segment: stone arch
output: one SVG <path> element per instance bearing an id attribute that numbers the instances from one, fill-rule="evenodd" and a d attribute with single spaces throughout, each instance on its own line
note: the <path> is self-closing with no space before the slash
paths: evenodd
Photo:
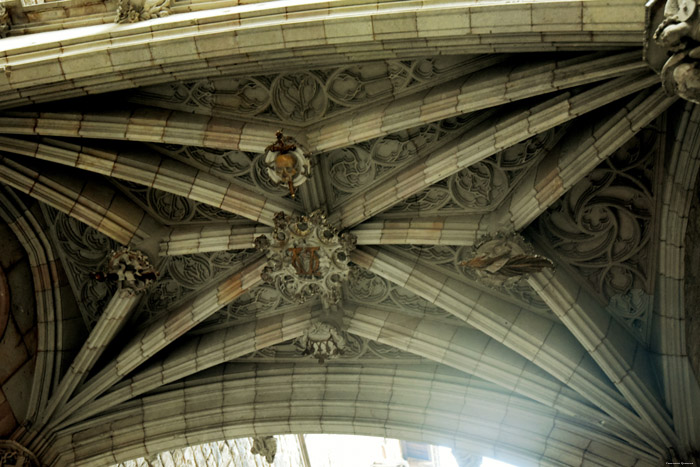
<path id="1" fill-rule="evenodd" d="M 147 455 L 182 446 L 229 438 L 294 433 L 335 433 L 383 436 L 450 446 L 522 465 L 578 465 L 586 461 L 593 465 L 653 465 L 655 457 L 640 455 L 600 425 L 585 424 L 521 397 L 505 393 L 490 383 L 441 366 L 433 365 L 339 365 L 335 366 L 227 364 L 160 391 L 126 403 L 109 413 L 60 431 L 43 457 L 51 465 L 101 465 Z"/>

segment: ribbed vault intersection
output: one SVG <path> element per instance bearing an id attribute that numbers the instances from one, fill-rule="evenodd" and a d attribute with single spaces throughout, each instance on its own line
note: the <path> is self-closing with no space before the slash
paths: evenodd
<path id="1" fill-rule="evenodd" d="M 235 437 L 314 432 L 377 435 L 440 444 L 522 465 L 654 465 L 669 459 L 691 459 L 699 446 L 698 383 L 686 354 L 683 323 L 683 232 L 697 167 L 697 109 L 666 94 L 640 54 L 645 9 L 631 2 L 587 2 L 418 5 L 414 2 L 345 2 L 283 6 L 274 1 L 239 7 L 229 2 L 173 2 L 171 16 L 127 25 L 91 25 L 33 35 L 16 34 L 3 40 L 7 81 L 0 86 L 0 170 L 7 223 L 44 225 L 42 239 L 18 226 L 15 235 L 37 251 L 33 265 L 41 331 L 29 409 L 5 435 L 31 450 L 46 465 L 105 465 L 182 446 Z M 320 209 L 339 231 L 356 236 L 350 271 L 337 304 L 316 297 L 299 304 L 289 292 L 261 279 L 268 258 L 255 248 L 255 238 L 272 235 L 276 214 L 303 215 Z M 516 233 L 556 265 L 506 288 L 485 282 L 464 263 L 486 239 Z M 310 179 L 295 194 L 272 181 L 263 160 L 280 127 L 307 151 L 313 165 Z M 144 252 L 159 274 L 143 293 L 90 278 L 121 245 Z M 344 352 L 320 365 L 302 352 L 319 321 L 330 325 L 343 341 Z M 53 263 L 52 282 L 71 285 L 60 290 L 41 274 Z M 74 347 L 61 344 L 60 333 L 77 335 Z M 65 309 L 57 306 L 61 293 L 76 297 Z"/>

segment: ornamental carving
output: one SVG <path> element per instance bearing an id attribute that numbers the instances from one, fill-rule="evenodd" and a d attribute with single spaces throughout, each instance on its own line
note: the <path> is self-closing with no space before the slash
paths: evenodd
<path id="1" fill-rule="evenodd" d="M 458 137 L 464 130 L 464 126 L 471 118 L 461 117 L 441 121 L 398 132 L 319 155 L 318 159 L 324 170 L 329 176 L 325 182 L 330 204 L 336 207 L 352 196 L 363 193 L 376 182 L 384 181 L 394 172 L 403 168 L 422 155 L 441 144 Z M 432 191 L 424 197 L 442 200 L 446 203 L 451 199 L 447 188 L 438 188 L 436 192 Z M 428 203 L 439 203 L 439 201 L 428 201 Z"/>
<path id="2" fill-rule="evenodd" d="M 345 346 L 342 353 L 338 354 L 334 358 L 339 360 L 346 361 L 409 364 L 415 364 L 423 362 L 423 358 L 405 351 L 351 334 L 344 334 Z M 254 362 L 295 362 L 308 356 L 302 354 L 305 349 L 299 342 L 299 338 L 290 341 L 264 348 L 239 358 L 236 360 Z"/>
<path id="3" fill-rule="evenodd" d="M 233 150 L 224 150 L 191 146 L 163 145 L 151 144 L 151 148 L 167 156 L 180 161 L 188 165 L 205 171 L 223 180 L 239 184 L 244 184 L 261 194 L 279 196 L 288 191 L 288 185 L 271 178 L 270 165 L 266 160 L 268 153 L 256 153 Z M 189 222 L 219 218 L 228 215 L 232 220 L 235 216 L 219 209 L 187 200 L 194 208 L 193 215 L 178 222 Z M 302 162 L 296 169 L 298 173 L 308 172 L 311 168 Z M 296 202 L 288 193 L 285 195 L 289 201 Z M 139 191 L 138 187 L 130 187 L 130 192 Z M 300 179 L 294 182 L 297 186 L 301 183 Z M 152 200 L 147 203 L 153 205 Z M 144 187 L 139 190 L 148 190 Z"/>
<path id="4" fill-rule="evenodd" d="M 0 466 L 25 467 L 38 467 L 41 465 L 35 455 L 17 442 L 10 440 L 0 440 Z"/>
<path id="5" fill-rule="evenodd" d="M 77 220 L 52 208 L 43 206 L 44 213 L 48 224 L 62 264 L 66 272 L 80 312 L 87 329 L 92 329 L 98 320 L 105 307 L 117 289 L 117 284 L 113 282 L 100 282 L 88 279 L 91 273 L 102 269 L 110 252 L 119 248 L 117 243 L 96 230 Z"/>
<path id="6" fill-rule="evenodd" d="M 451 56 L 447 57 L 429 57 L 411 60 L 374 61 L 340 67 L 287 71 L 268 75 L 246 76 L 228 76 L 150 86 L 141 89 L 130 99 L 134 102 L 224 117 L 242 119 L 253 119 L 276 123 L 282 122 L 287 126 L 305 126 L 331 116 L 349 112 L 364 106 L 406 95 L 464 75 L 470 64 L 479 58 L 472 56 Z M 119 15 L 127 21 L 144 19 L 137 7 L 131 9 L 127 8 Z"/>
<path id="7" fill-rule="evenodd" d="M 560 138 L 566 128 L 562 127 L 539 134 L 503 150 L 492 156 L 463 169 L 426 189 L 407 198 L 390 209 L 384 216 L 405 216 L 409 213 L 465 213 L 463 212 L 480 213 L 492 211 L 498 207 L 526 173 L 528 169 L 538 162 Z"/>
<path id="8" fill-rule="evenodd" d="M 243 220 L 239 216 L 209 205 L 191 200 L 183 196 L 133 183 L 112 179 L 114 185 L 157 220 L 166 225 L 175 225 L 195 223 L 203 223 L 215 221 Z"/>
<path id="9" fill-rule="evenodd" d="M 170 15 L 170 0 L 119 0 L 116 23 L 133 23 L 160 17 L 164 17 Z"/>
<path id="10" fill-rule="evenodd" d="M 512 280 L 504 285 L 498 285 L 493 280 L 490 285 L 482 284 L 476 269 L 465 267 L 462 263 L 471 259 L 475 256 L 473 246 L 458 247 L 443 245 L 393 245 L 390 249 L 419 257 L 421 262 L 441 270 L 446 274 L 456 274 L 460 280 L 467 280 L 477 287 L 487 288 L 490 293 L 511 301 L 515 300 L 532 311 L 548 317 L 554 316 L 549 307 L 529 285 L 526 281 Z"/>
<path id="11" fill-rule="evenodd" d="M 141 321 L 154 319 L 167 312 L 169 308 L 197 294 L 199 290 L 229 274 L 258 253 L 253 249 L 247 249 L 173 256 L 169 256 L 162 259 L 159 265 L 160 273 L 158 280 L 147 292 L 146 297 L 140 303 L 135 314 Z M 211 317 L 217 320 L 220 316 L 220 312 Z M 226 308 L 220 311 L 225 314 Z"/>
<path id="12" fill-rule="evenodd" d="M 342 354 L 346 347 L 346 339 L 342 332 L 338 328 L 331 324 L 323 322 L 314 322 L 310 328 L 306 329 L 296 342 L 296 344 L 301 350 L 302 355 L 310 355 L 317 360 L 319 364 L 323 364 L 327 360 Z"/>
<path id="13" fill-rule="evenodd" d="M 340 298 L 341 286 L 348 276 L 349 268 L 349 254 L 355 247 L 356 237 L 348 233 L 339 234 L 337 229 L 327 224 L 325 216 L 318 210 L 307 216 L 289 216 L 281 211 L 274 216 L 275 227 L 269 239 L 265 234 L 255 240 L 256 248 L 266 254 L 269 264 L 263 269 L 262 277 L 265 282 L 273 285 L 288 299 L 301 304 L 317 294 L 327 304 L 337 303 Z"/>
<path id="14" fill-rule="evenodd" d="M 11 21 L 9 13 L 5 5 L 0 5 L 0 38 L 6 38 L 11 28 Z"/>
<path id="15" fill-rule="evenodd" d="M 472 270 L 480 282 L 491 287 L 512 287 L 519 283 L 530 274 L 539 272 L 545 268 L 554 268 L 553 262 L 547 258 L 534 253 L 534 248 L 530 245 L 519 235 L 515 233 L 507 234 L 500 233 L 494 236 L 489 235 L 482 237 L 479 243 L 473 246 L 471 253 L 468 257 L 461 261 L 460 266 Z"/>
<path id="16" fill-rule="evenodd" d="M 147 287 L 155 282 L 158 277 L 158 272 L 151 264 L 147 256 L 141 252 L 125 247 L 112 251 L 108 259 L 105 271 L 92 272 L 91 277 L 99 282 L 109 281 L 117 284 L 118 289 L 131 293 L 136 293 L 145 291 Z"/>
<path id="17" fill-rule="evenodd" d="M 273 464 L 277 451 L 277 439 L 273 436 L 266 436 L 262 437 L 253 437 L 252 442 L 251 453 L 263 457 L 269 464 Z"/>
<path id="18" fill-rule="evenodd" d="M 700 15 L 696 0 L 670 0 L 664 1 L 656 0 L 647 5 L 647 19 L 645 45 L 645 58 L 656 71 L 660 71 L 661 78 L 664 88 L 669 95 L 675 95 L 695 103 L 700 103 L 700 70 L 697 65 L 700 57 Z M 663 15 L 660 14 L 663 7 Z"/>
<path id="19" fill-rule="evenodd" d="M 276 142 L 266 148 L 265 161 L 269 178 L 273 183 L 287 187 L 292 198 L 295 198 L 295 194 L 296 188 L 306 182 L 310 175 L 311 166 L 310 162 L 295 140 L 290 136 L 285 137 L 281 131 L 276 132 Z"/>
<path id="20" fill-rule="evenodd" d="M 534 223 L 529 232 L 541 247 L 557 258 L 557 264 L 568 264 L 572 271 L 583 277 L 590 290 L 605 304 L 610 304 L 609 310 L 641 340 L 647 341 L 649 327 L 646 306 L 639 306 L 640 315 L 630 316 L 626 303 L 638 302 L 641 298 L 636 295 L 635 289 L 647 294 L 653 293 L 653 247 L 655 199 L 653 194 L 657 176 L 655 172 L 659 151 L 660 139 L 655 128 L 646 128 L 635 136 L 572 188 Z"/>

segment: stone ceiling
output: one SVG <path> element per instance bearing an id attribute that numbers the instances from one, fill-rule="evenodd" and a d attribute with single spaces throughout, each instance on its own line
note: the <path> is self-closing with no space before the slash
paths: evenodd
<path id="1" fill-rule="evenodd" d="M 114 25 L 117 3 L 57 2 L 9 9 L 13 27 L 0 44 L 0 170 L 2 218 L 27 251 L 32 268 L 39 340 L 29 405 L 2 434 L 28 449 L 47 465 L 106 465 L 192 444 L 245 436 L 320 432 L 377 435 L 441 444 L 523 465 L 656 465 L 661 460 L 692 459 L 700 436 L 700 388 L 687 357 L 683 307 L 683 242 L 688 205 L 697 170 L 698 109 L 666 94 L 642 57 L 643 7 L 631 1 L 494 2 L 480 6 L 467 2 L 290 2 L 250 2 L 177 0 L 163 18 Z M 357 238 L 338 303 L 314 298 L 300 304 L 286 289 L 261 280 L 267 257 L 255 248 L 255 238 L 271 234 L 277 212 L 299 215 L 322 210 L 330 225 Z M 556 266 L 500 286 L 464 264 L 484 241 L 516 234 Z M 263 159 L 279 128 L 308 152 L 313 172 L 294 197 L 271 179 Z M 143 292 L 91 278 L 122 245 L 144 253 L 159 275 Z M 319 322 L 331 323 L 345 352 L 319 365 L 305 347 Z"/>

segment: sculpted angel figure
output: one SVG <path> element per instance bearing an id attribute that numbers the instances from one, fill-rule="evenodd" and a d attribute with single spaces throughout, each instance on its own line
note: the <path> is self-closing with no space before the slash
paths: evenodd
<path id="1" fill-rule="evenodd" d="M 510 257 L 511 251 L 497 256 L 479 255 L 467 261 L 462 262 L 462 265 L 472 268 L 483 270 L 491 274 L 497 274 L 509 277 L 514 277 L 526 274 L 538 272 L 547 267 L 551 268 L 554 267 L 552 261 L 547 258 L 538 255 L 518 254 Z"/>

